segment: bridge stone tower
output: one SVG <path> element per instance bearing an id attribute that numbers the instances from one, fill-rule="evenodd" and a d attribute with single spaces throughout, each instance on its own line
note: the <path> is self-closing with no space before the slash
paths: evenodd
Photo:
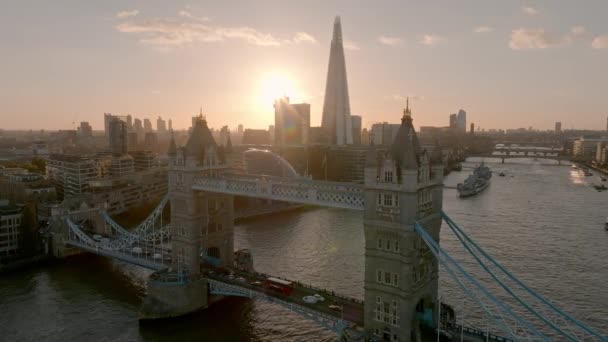
<path id="1" fill-rule="evenodd" d="M 233 259 L 233 196 L 192 190 L 192 186 L 200 176 L 211 176 L 225 167 L 224 163 L 223 148 L 218 147 L 212 136 L 202 112 L 195 120 L 193 129 L 185 147 L 178 148 L 172 136 L 168 153 L 169 159 L 169 198 L 171 206 L 171 224 L 172 264 L 166 275 L 163 271 L 152 275 L 147 285 L 147 294 L 140 311 L 140 319 L 145 320 L 182 316 L 204 308 L 208 305 L 207 280 L 200 273 L 201 263 L 205 260 L 211 261 L 215 266 L 232 265 Z"/>
<path id="2" fill-rule="evenodd" d="M 170 149 L 169 193 L 171 205 L 171 234 L 173 254 L 173 269 L 178 270 L 185 270 L 191 276 L 197 276 L 200 272 L 201 259 L 209 262 L 216 266 L 232 266 L 233 256 L 233 199 L 231 195 L 218 194 L 191 190 L 197 176 L 211 176 L 225 167 L 222 147 L 218 147 L 210 132 L 205 119 L 201 114 L 196 120 L 187 144 L 182 148 L 176 148 L 174 141 L 171 142 Z"/>
<path id="3" fill-rule="evenodd" d="M 388 152 L 380 156 L 374 151 L 368 155 L 365 170 L 365 197 L 366 205 L 364 213 L 365 248 L 365 332 L 381 341 L 415 341 L 420 339 L 420 326 L 434 326 L 438 285 L 438 263 L 414 229 L 414 222 L 419 221 L 433 238 L 438 242 L 441 223 L 440 211 L 442 207 L 443 175 L 442 153 L 437 143 L 432 155 L 421 149 L 413 124 L 409 104 L 404 111 L 400 128 Z"/>

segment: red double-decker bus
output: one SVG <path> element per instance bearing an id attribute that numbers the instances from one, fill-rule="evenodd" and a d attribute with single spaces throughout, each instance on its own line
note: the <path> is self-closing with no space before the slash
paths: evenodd
<path id="1" fill-rule="evenodd" d="M 294 287 L 293 283 L 286 280 L 284 280 L 272 277 L 267 277 L 264 283 L 265 288 L 280 292 L 288 296 L 292 293 Z"/>

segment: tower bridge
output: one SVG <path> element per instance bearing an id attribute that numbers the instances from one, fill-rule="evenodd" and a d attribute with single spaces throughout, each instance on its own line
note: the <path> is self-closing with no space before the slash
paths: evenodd
<path id="1" fill-rule="evenodd" d="M 564 313 L 513 276 L 471 239 L 442 211 L 443 167 L 440 147 L 436 146 L 432 154 L 420 148 L 413 124 L 409 105 L 404 111 L 400 128 L 389 151 L 381 156 L 372 150 L 366 159 L 364 184 L 313 181 L 306 178 L 285 178 L 233 173 L 223 162 L 223 149 L 217 146 L 202 115 L 197 119 L 186 146 L 178 148 L 172 140 L 170 147 L 169 193 L 147 220 L 129 232 L 105 215 L 95 217 L 67 214 L 61 216 L 66 228 L 65 243 L 86 251 L 118 259 L 157 271 L 150 278 L 141 313 L 142 320 L 181 316 L 205 308 L 219 296 L 237 296 L 270 301 L 315 321 L 351 341 L 420 341 L 426 327 L 445 334 L 459 334 L 463 339 L 477 341 L 480 334 L 487 340 L 516 340 L 549 341 L 554 339 L 575 341 L 580 339 L 606 341 L 606 337 Z M 236 195 L 363 211 L 363 227 L 365 239 L 364 301 L 348 298 L 323 289 L 315 290 L 293 281 L 293 292 L 288 295 L 260 286 L 270 276 L 235 268 L 233 237 L 234 214 L 233 199 Z M 438 280 L 440 267 L 487 316 L 503 336 L 459 325 L 438 298 Z M 447 224 L 466 250 L 513 300 L 507 303 L 472 276 L 440 246 L 441 223 Z M 171 202 L 171 225 L 160 223 L 162 209 L 166 202 Z M 307 303 L 302 296 L 319 294 L 327 300 L 324 305 Z"/>

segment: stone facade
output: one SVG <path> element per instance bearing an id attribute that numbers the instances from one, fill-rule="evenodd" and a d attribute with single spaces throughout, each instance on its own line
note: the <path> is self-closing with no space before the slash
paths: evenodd
<path id="1" fill-rule="evenodd" d="M 419 340 L 420 324 L 433 325 L 438 285 L 438 264 L 431 252 L 414 229 L 415 222 L 420 222 L 433 238 L 438 242 L 441 223 L 443 180 L 443 165 L 427 152 L 420 149 L 412 123 L 410 111 L 407 107 L 399 132 L 391 149 L 380 162 L 374 153 L 370 153 L 365 170 L 365 186 L 366 206 L 364 214 L 365 248 L 365 329 L 368 335 L 382 341 L 404 341 Z"/>

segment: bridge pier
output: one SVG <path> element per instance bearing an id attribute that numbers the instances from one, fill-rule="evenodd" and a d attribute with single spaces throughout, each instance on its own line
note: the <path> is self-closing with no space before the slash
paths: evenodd
<path id="1" fill-rule="evenodd" d="M 191 277 L 181 276 L 176 273 L 168 273 L 160 271 L 151 275 L 147 283 L 147 293 L 142 304 L 139 315 L 140 321 L 172 318 L 194 313 L 207 307 L 208 303 L 208 286 L 207 279 L 203 277 Z"/>

